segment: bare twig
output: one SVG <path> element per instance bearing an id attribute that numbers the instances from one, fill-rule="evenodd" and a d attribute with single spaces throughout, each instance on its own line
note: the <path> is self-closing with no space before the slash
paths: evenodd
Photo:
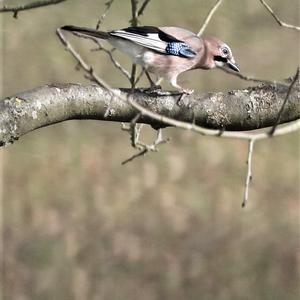
<path id="1" fill-rule="evenodd" d="M 142 15 L 148 4 L 151 0 L 144 0 L 144 1 L 139 10 L 138 11 L 138 15 L 137 13 L 138 17 Z"/>
<path id="2" fill-rule="evenodd" d="M 272 135 L 273 135 L 280 121 L 280 119 L 284 110 L 284 108 L 288 100 L 293 87 L 297 80 L 299 80 L 299 72 L 300 68 L 298 68 L 296 73 L 290 85 L 283 103 L 277 116 L 277 118 L 272 128 L 271 129 L 269 134 Z"/>
<path id="3" fill-rule="evenodd" d="M 246 178 L 245 187 L 244 198 L 242 203 L 242 207 L 245 207 L 247 204 L 249 196 L 249 188 L 252 178 L 252 160 L 254 144 L 255 140 L 254 139 L 250 139 L 249 142 L 248 154 L 247 165 L 247 174 Z"/>
<path id="4" fill-rule="evenodd" d="M 124 165 L 128 163 L 141 156 L 143 156 L 149 151 L 146 148 L 144 149 L 128 158 L 128 159 L 125 160 L 120 164 Z"/>
<path id="5" fill-rule="evenodd" d="M 136 82 L 136 74 L 137 68 L 136 64 L 132 64 L 131 75 L 130 77 L 131 89 L 134 90 Z"/>
<path id="6" fill-rule="evenodd" d="M 112 50 L 109 50 L 105 48 L 98 42 L 98 48 L 94 50 L 98 50 L 102 51 L 108 55 L 111 61 L 116 68 L 130 81 L 131 81 L 131 76 L 129 72 L 113 57 L 113 54 L 112 54 L 115 49 L 114 47 Z"/>
<path id="7" fill-rule="evenodd" d="M 131 77 L 131 76 L 129 72 L 114 58 L 112 53 L 115 51 L 115 48 L 113 48 L 110 50 L 109 50 L 102 46 L 102 45 L 97 38 L 89 36 L 84 35 L 76 32 L 73 32 L 72 34 L 80 38 L 87 39 L 93 41 L 97 46 L 97 48 L 94 48 L 90 50 L 93 51 L 102 51 L 108 55 L 110 59 L 113 64 L 129 81 L 130 83 Z"/>
<path id="8" fill-rule="evenodd" d="M 131 144 L 133 148 L 141 150 L 140 141 L 139 136 L 140 138 L 141 131 L 144 126 L 144 124 L 137 124 L 136 122 L 134 123 L 130 123 L 130 128 L 132 132 L 131 137 Z M 140 115 L 141 114 L 136 115 L 139 117 Z"/>
<path id="9" fill-rule="evenodd" d="M 102 87 L 106 88 L 108 86 L 107 85 L 95 72 L 92 67 L 85 62 L 79 54 L 73 47 L 70 43 L 64 36 L 59 28 L 56 31 L 58 37 L 65 47 L 66 51 L 67 49 L 77 61 L 80 66 L 90 75 L 93 81 L 94 81 Z"/>
<path id="10" fill-rule="evenodd" d="M 230 70 L 224 67 L 220 67 L 221 70 L 229 74 L 237 77 L 241 79 L 246 81 L 250 81 L 259 83 L 272 84 L 276 84 L 286 86 L 288 86 L 288 84 L 284 82 L 278 81 L 255 78 L 255 77 L 247 75 L 233 71 Z"/>
<path id="11" fill-rule="evenodd" d="M 206 18 L 197 35 L 200 36 L 202 35 L 207 26 L 211 19 L 213 15 L 216 11 L 222 2 L 224 0 L 217 0 L 217 1 L 213 7 L 211 9 L 208 14 Z"/>
<path id="12" fill-rule="evenodd" d="M 137 6 L 138 4 L 138 0 L 131 0 L 131 7 L 132 19 L 130 21 L 131 26 L 137 26 L 138 24 L 138 10 Z"/>
<path id="13" fill-rule="evenodd" d="M 281 21 L 270 6 L 263 0 L 259 0 L 262 4 L 270 13 L 279 25 L 286 28 L 293 29 L 299 31 L 300 31 L 300 27 L 298 26 L 293 25 L 289 24 L 286 23 Z"/>
<path id="14" fill-rule="evenodd" d="M 125 123 L 122 123 L 122 130 L 128 132 L 130 136 L 131 144 L 133 148 L 137 148 L 140 149 L 138 146 L 139 137 L 142 127 L 143 124 L 139 125 L 141 126 L 136 126 L 138 125 L 137 122 L 141 115 L 139 112 L 131 121 L 128 127 Z"/>
<path id="15" fill-rule="evenodd" d="M 115 67 L 130 81 L 131 79 L 130 73 L 113 57 L 112 52 L 114 51 L 110 51 L 106 49 L 103 47 L 102 46 L 102 51 L 104 51 L 109 57 Z"/>
<path id="16" fill-rule="evenodd" d="M 107 14 L 110 9 L 112 4 L 114 1 L 115 0 L 110 0 L 106 2 L 105 5 L 106 7 L 104 12 L 99 19 L 97 23 L 96 27 L 97 31 L 100 27 L 100 26 L 106 17 Z"/>
<path id="17" fill-rule="evenodd" d="M 142 68 L 142 69 L 138 75 L 137 77 L 136 75 L 135 87 L 141 79 L 145 72 L 144 68 Z"/>
<path id="18" fill-rule="evenodd" d="M 138 24 L 138 0 L 131 0 L 131 7 L 132 19 L 130 20 L 131 26 L 137 26 Z M 136 64 L 132 64 L 131 75 L 130 81 L 132 90 L 136 87 L 135 86 L 136 78 L 135 80 L 136 74 Z"/>
<path id="19" fill-rule="evenodd" d="M 158 146 L 165 143 L 169 142 L 169 139 L 163 139 L 162 136 L 161 130 L 160 128 L 157 132 L 157 136 L 155 140 L 152 144 L 146 144 L 137 140 L 136 141 L 136 148 L 140 149 L 140 151 L 122 162 L 122 166 L 123 165 L 137 158 L 145 155 L 149 152 L 158 152 L 159 150 Z"/>
<path id="20" fill-rule="evenodd" d="M 17 18 L 19 12 L 21 11 L 33 9 L 45 6 L 51 5 L 58 4 L 67 0 L 36 0 L 38 1 L 33 1 L 33 2 L 22 5 L 12 7 L 6 6 L 6 5 L 1 8 L 0 9 L 0 13 L 5 12 L 12 12 L 14 18 Z"/>

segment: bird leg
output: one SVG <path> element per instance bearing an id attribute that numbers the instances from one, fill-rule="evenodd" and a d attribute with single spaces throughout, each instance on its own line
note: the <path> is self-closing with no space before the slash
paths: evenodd
<path id="1" fill-rule="evenodd" d="M 184 99 L 185 97 L 194 93 L 194 90 L 185 89 L 178 85 L 177 82 L 177 77 L 175 77 L 170 79 L 170 82 L 172 86 L 179 90 L 180 95 L 177 101 L 177 105 L 179 106 L 183 106 L 184 104 Z"/>
<path id="2" fill-rule="evenodd" d="M 186 89 L 182 87 L 177 84 L 177 77 L 173 77 L 172 79 L 171 77 L 170 83 L 173 87 L 177 89 L 184 95 L 189 95 L 194 93 L 194 90 L 188 89 Z"/>
<path id="3" fill-rule="evenodd" d="M 145 73 L 150 84 L 150 89 L 155 91 L 156 90 L 161 90 L 161 86 L 156 84 L 152 79 L 150 76 L 149 72 L 146 70 L 145 69 Z"/>
<path id="4" fill-rule="evenodd" d="M 164 78 L 162 77 L 158 77 L 155 79 L 157 79 L 155 83 L 156 86 L 160 86 L 160 85 L 162 82 Z"/>

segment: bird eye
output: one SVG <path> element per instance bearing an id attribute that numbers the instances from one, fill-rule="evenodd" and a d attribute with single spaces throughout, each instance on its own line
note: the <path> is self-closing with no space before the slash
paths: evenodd
<path id="1" fill-rule="evenodd" d="M 227 56 L 228 54 L 229 56 L 229 49 L 227 47 L 223 47 L 221 50 L 223 55 Z"/>

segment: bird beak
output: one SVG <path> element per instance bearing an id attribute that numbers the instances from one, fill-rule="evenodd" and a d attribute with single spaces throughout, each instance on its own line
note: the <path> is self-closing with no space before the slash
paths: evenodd
<path id="1" fill-rule="evenodd" d="M 227 66 L 231 69 L 237 72 L 241 72 L 240 71 L 237 65 L 234 60 L 228 60 L 227 62 Z"/>

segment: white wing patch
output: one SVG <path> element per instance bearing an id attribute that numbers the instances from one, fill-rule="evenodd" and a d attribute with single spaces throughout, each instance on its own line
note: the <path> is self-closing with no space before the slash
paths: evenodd
<path id="1" fill-rule="evenodd" d="M 122 38 L 131 41 L 136 44 L 141 46 L 147 48 L 154 50 L 158 52 L 166 54 L 166 48 L 168 43 L 160 39 L 157 33 L 148 33 L 146 36 L 134 33 L 123 31 L 125 30 L 115 30 L 117 31 L 110 32 L 110 35 Z"/>

